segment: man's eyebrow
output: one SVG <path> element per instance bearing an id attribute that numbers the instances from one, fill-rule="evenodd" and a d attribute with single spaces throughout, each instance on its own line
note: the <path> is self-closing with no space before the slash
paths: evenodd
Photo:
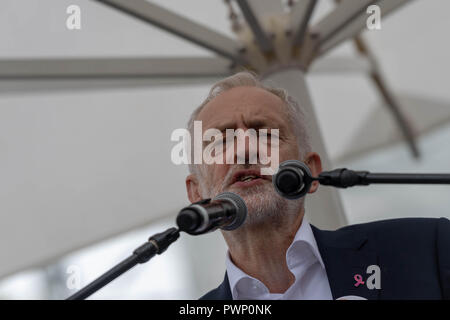
<path id="1" fill-rule="evenodd" d="M 284 126 L 283 125 L 278 119 L 266 118 L 258 118 L 254 119 L 251 119 L 246 121 L 246 126 L 249 128 L 258 129 L 262 128 L 273 129 L 279 129 Z M 236 129 L 237 127 L 235 122 L 227 122 L 223 123 L 218 123 L 214 124 L 209 128 L 214 128 L 219 130 L 219 131 L 223 132 L 227 129 Z"/>
<path id="2" fill-rule="evenodd" d="M 234 122 L 230 122 L 228 123 L 220 124 L 216 127 L 219 131 L 223 132 L 227 129 L 236 129 L 237 126 L 236 125 Z"/>
<path id="3" fill-rule="evenodd" d="M 247 120 L 247 125 L 249 128 L 253 128 L 257 129 L 262 128 L 270 128 L 279 127 L 278 121 L 274 119 L 252 119 L 248 121 Z"/>

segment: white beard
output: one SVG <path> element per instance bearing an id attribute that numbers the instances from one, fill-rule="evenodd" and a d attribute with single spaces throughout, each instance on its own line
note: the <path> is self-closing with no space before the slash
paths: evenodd
<path id="1" fill-rule="evenodd" d="M 213 198 L 223 192 L 233 192 L 241 196 L 247 205 L 248 213 L 247 218 L 243 226 L 252 227 L 263 224 L 271 223 L 274 228 L 283 226 L 286 222 L 296 218 L 303 207 L 304 203 L 304 199 L 294 200 L 285 199 L 276 192 L 272 184 L 268 181 L 264 182 L 263 184 L 244 189 L 240 188 L 226 187 L 230 178 L 233 174 L 235 170 L 230 170 L 224 180 L 221 186 L 205 186 L 201 182 L 202 198 Z"/>

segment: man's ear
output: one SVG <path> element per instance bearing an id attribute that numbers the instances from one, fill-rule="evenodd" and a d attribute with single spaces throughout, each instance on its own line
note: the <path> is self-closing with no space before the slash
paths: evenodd
<path id="1" fill-rule="evenodd" d="M 202 198 L 200 194 L 199 185 L 197 178 L 194 174 L 191 174 L 186 177 L 186 182 L 185 180 L 187 192 L 189 200 L 192 203 L 200 201 Z"/>
<path id="2" fill-rule="evenodd" d="M 320 155 L 315 152 L 311 152 L 306 155 L 305 159 L 305 163 L 310 169 L 311 173 L 313 177 L 317 177 L 322 171 L 322 165 Z M 318 181 L 314 181 L 311 186 L 310 191 L 307 193 L 312 193 L 316 192 L 319 186 L 319 182 Z"/>

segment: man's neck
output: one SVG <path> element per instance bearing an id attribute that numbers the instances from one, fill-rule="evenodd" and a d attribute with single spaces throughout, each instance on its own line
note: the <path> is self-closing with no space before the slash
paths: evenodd
<path id="1" fill-rule="evenodd" d="M 295 278 L 288 268 L 286 260 L 286 253 L 303 221 L 304 209 L 299 215 L 291 216 L 285 216 L 288 221 L 284 221 L 280 226 L 275 228 L 273 223 L 260 224 L 256 226 L 246 226 L 235 231 L 231 232 L 224 232 L 223 234 L 228 246 L 230 255 L 234 264 L 249 275 L 263 282 L 267 287 L 271 293 L 283 293 L 294 283 Z"/>

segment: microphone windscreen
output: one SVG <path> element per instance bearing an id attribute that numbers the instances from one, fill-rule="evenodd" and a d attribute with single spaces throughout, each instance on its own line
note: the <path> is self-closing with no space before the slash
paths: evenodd
<path id="1" fill-rule="evenodd" d="M 187 232 L 195 230 L 199 225 L 200 223 L 200 218 L 196 212 L 188 207 L 188 208 L 183 209 L 177 217 L 176 222 L 178 226 L 178 228 L 182 231 Z"/>
<path id="2" fill-rule="evenodd" d="M 240 196 L 235 193 L 229 192 L 225 192 L 216 196 L 213 200 L 225 200 L 232 204 L 235 207 L 236 213 L 235 217 L 231 224 L 221 227 L 221 229 L 229 231 L 234 230 L 241 226 L 244 222 L 247 216 L 247 207 L 244 200 Z"/>
<path id="3" fill-rule="evenodd" d="M 301 175 L 297 172 L 291 169 L 285 169 L 281 171 L 280 171 L 278 175 L 276 177 L 276 184 L 279 190 L 284 193 L 286 194 L 290 194 L 295 192 L 298 191 L 303 184 L 303 180 Z"/>

